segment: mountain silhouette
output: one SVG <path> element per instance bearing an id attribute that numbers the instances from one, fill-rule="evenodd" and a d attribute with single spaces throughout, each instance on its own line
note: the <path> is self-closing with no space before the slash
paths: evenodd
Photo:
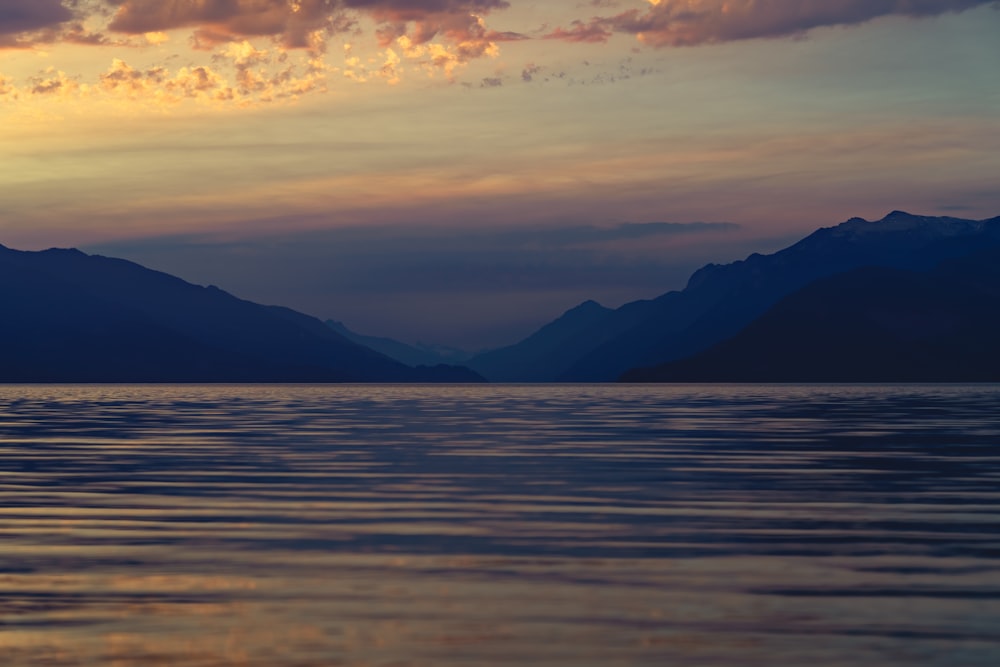
<path id="1" fill-rule="evenodd" d="M 593 348 L 595 341 L 591 332 L 601 332 L 606 338 L 611 336 L 617 329 L 602 326 L 614 311 L 604 307 L 594 301 L 587 301 L 567 312 L 526 339 L 512 346 L 481 353 L 465 363 L 472 369 L 495 382 L 534 382 L 551 380 L 569 369 L 581 355 Z"/>
<path id="2" fill-rule="evenodd" d="M 738 382 L 843 382 L 1000 381 L 1000 244 L 959 259 L 949 260 L 930 270 L 921 272 L 877 267 L 862 268 L 814 282 L 783 299 L 735 336 L 687 359 L 625 373 L 623 381 Z"/>
<path id="3" fill-rule="evenodd" d="M 344 323 L 333 320 L 326 320 L 325 324 L 337 333 L 349 340 L 372 349 L 409 366 L 435 366 L 443 364 L 462 364 L 468 361 L 472 355 L 456 348 L 444 346 L 410 345 L 391 338 L 365 335 L 357 333 L 347 327 Z"/>
<path id="4" fill-rule="evenodd" d="M 469 369 L 453 367 L 411 368 L 341 336 L 316 319 L 286 308 L 261 305 L 237 298 L 213 286 L 202 287 L 124 260 L 88 255 L 76 250 L 55 249 L 39 252 L 16 251 L 0 245 L 0 308 L 6 325 L 0 330 L 0 382 L 360 382 L 477 381 L 482 379 Z"/>
<path id="5" fill-rule="evenodd" d="M 474 359 L 468 364 L 488 378 L 510 381 L 613 381 L 631 368 L 650 367 L 689 356 L 732 336 L 786 296 L 816 280 L 868 266 L 915 270 L 925 270 L 948 258 L 963 256 L 985 244 L 1000 241 L 1000 218 L 976 221 L 949 217 L 926 217 L 895 211 L 877 222 L 855 218 L 834 227 L 822 228 L 788 248 L 769 255 L 754 254 L 743 260 L 724 265 L 709 264 L 693 274 L 684 290 L 669 292 L 651 300 L 635 301 L 601 316 L 568 323 L 562 317 L 519 344 L 506 348 L 506 371 Z M 559 322 L 560 340 L 573 342 L 564 348 L 556 347 L 550 357 L 539 353 L 537 346 L 528 343 Z"/>

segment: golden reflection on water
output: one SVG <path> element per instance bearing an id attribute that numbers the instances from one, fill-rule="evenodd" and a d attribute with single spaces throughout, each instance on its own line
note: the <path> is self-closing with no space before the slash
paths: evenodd
<path id="1" fill-rule="evenodd" d="M 194 666 L 465 665 L 994 665 L 1000 662 L 1000 387 L 769 387 L 9 386 L 0 388 L 0 655 L 9 665 L 189 665 Z"/>

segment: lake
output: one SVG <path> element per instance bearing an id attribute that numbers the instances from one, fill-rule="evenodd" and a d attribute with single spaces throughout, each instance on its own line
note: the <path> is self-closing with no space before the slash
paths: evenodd
<path id="1" fill-rule="evenodd" d="M 7 386 L 0 386 L 0 659 L 11 666 L 510 666 L 963 666 L 1000 664 L 1000 386 Z"/>

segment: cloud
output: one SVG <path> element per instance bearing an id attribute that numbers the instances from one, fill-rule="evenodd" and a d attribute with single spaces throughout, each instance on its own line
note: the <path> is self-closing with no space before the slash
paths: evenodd
<path id="1" fill-rule="evenodd" d="M 210 66 L 184 66 L 172 72 L 161 65 L 146 69 L 137 69 L 120 59 L 114 59 L 110 68 L 100 76 L 98 90 L 107 95 L 139 100 L 148 100 L 156 104 L 170 106 L 186 100 L 196 100 L 207 103 L 233 103 L 244 105 L 296 97 L 322 86 L 325 76 L 315 61 L 307 60 L 304 66 L 267 51 L 257 49 L 248 42 L 230 44 L 216 59 L 221 62 L 229 61 L 235 71 L 235 81 L 231 81 L 220 71 Z"/>
<path id="2" fill-rule="evenodd" d="M 419 47 L 438 39 L 448 44 L 449 57 L 443 58 L 442 65 L 451 60 L 463 61 L 489 53 L 498 41 L 517 39 L 518 35 L 498 33 L 485 29 L 481 17 L 491 11 L 508 8 L 509 3 L 502 0 L 105 0 L 116 9 L 109 25 L 110 30 L 135 35 L 190 27 L 195 47 L 210 48 L 219 43 L 256 37 L 272 37 L 288 48 L 308 48 L 316 46 L 317 35 L 330 35 L 357 30 L 356 17 L 366 16 L 375 22 L 380 43 L 384 47 L 404 36 L 413 47 Z"/>
<path id="3" fill-rule="evenodd" d="M 575 21 L 569 29 L 557 28 L 546 37 L 574 42 L 605 42 L 614 32 L 634 35 L 642 42 L 655 47 L 684 46 L 760 38 L 774 38 L 800 35 L 816 28 L 841 25 L 857 25 L 883 16 L 896 15 L 914 17 L 929 17 L 951 12 L 960 12 L 983 5 L 1000 6 L 996 0 L 649 0 L 651 6 L 645 10 L 633 9 L 608 17 L 595 17 L 587 22 Z"/>
<path id="4" fill-rule="evenodd" d="M 613 35 L 612 31 L 603 19 L 595 19 L 588 23 L 577 20 L 572 22 L 568 29 L 558 27 L 543 37 L 546 39 L 554 39 L 576 43 L 604 43 Z"/>
<path id="5" fill-rule="evenodd" d="M 533 63 L 528 63 L 523 67 L 521 74 L 521 78 L 523 82 L 528 83 L 532 82 L 535 76 L 542 72 L 543 68 Z"/>
<path id="6" fill-rule="evenodd" d="M 297 78 L 287 69 L 262 73 L 256 63 L 241 62 L 230 56 L 234 44 L 238 49 L 250 41 L 270 40 L 278 52 L 302 50 L 310 54 L 311 64 L 306 73 L 298 76 L 296 88 L 303 91 L 321 88 L 318 75 L 336 70 L 321 61 L 332 35 L 361 35 L 363 24 L 382 51 L 378 66 L 375 59 L 344 64 L 343 75 L 361 81 L 379 78 L 393 84 L 400 82 L 406 60 L 415 71 L 433 75 L 440 71 L 453 80 L 455 71 L 475 59 L 498 56 L 501 42 L 525 39 L 521 34 L 488 29 L 484 17 L 491 12 L 508 8 L 507 0 L 0 0 L 0 48 L 23 48 L 59 42 L 85 45 L 146 47 L 163 45 L 171 40 L 170 31 L 186 31 L 193 49 L 214 52 L 213 60 L 229 58 L 244 91 L 266 92 L 265 78 Z"/>
<path id="7" fill-rule="evenodd" d="M 0 34 L 19 34 L 54 27 L 73 18 L 73 13 L 58 0 L 4 0 L 0 5 Z"/>
<path id="8" fill-rule="evenodd" d="M 186 31 L 193 50 L 211 52 L 211 61 L 193 62 L 187 72 L 213 73 L 212 82 L 227 75 L 236 80 L 231 84 L 219 84 L 214 100 L 265 101 L 326 89 L 328 74 L 336 73 L 360 83 L 379 79 L 391 85 L 400 83 L 407 72 L 455 79 L 456 72 L 475 59 L 498 57 L 500 43 L 525 39 L 522 34 L 489 29 L 484 17 L 491 12 L 508 9 L 508 0 L 0 0 L 0 46 L 23 48 L 55 42 L 103 46 L 158 47 L 171 41 L 173 31 Z M 24 91 L 29 93 L 86 91 L 156 97 L 157 102 L 195 97 L 206 100 L 202 87 L 195 87 L 196 94 L 183 94 L 188 87 L 163 88 L 177 76 L 157 73 L 166 61 L 159 65 L 126 74 L 117 63 L 97 81 L 72 86 L 47 77 Z M 369 31 L 381 53 L 361 59 L 346 53 L 342 67 L 326 65 L 327 46 L 331 36 L 348 34 L 359 38 L 363 29 Z M 292 68 L 284 64 L 295 49 L 308 53 L 308 64 Z M 248 48 L 267 57 L 240 57 Z"/>
<path id="9" fill-rule="evenodd" d="M 561 228 L 557 233 L 564 244 L 571 239 L 576 243 L 587 243 L 639 239 L 668 236 L 703 234 L 715 232 L 728 232 L 740 229 L 740 225 L 734 223 L 718 222 L 693 222 L 689 223 L 667 222 L 650 222 L 646 223 L 624 223 L 609 227 L 584 226 Z"/>
<path id="10" fill-rule="evenodd" d="M 288 48 L 308 48 L 316 32 L 331 34 L 346 28 L 349 24 L 344 21 L 341 8 L 335 3 L 323 0 L 105 0 L 116 9 L 108 27 L 113 31 L 135 35 L 191 27 L 198 43 L 263 36 L 274 37 Z"/>
<path id="11" fill-rule="evenodd" d="M 472 14 L 441 15 L 433 14 L 415 22 L 411 28 L 405 23 L 383 24 L 378 33 L 380 42 L 386 46 L 394 41 L 400 46 L 407 58 L 418 61 L 427 66 L 443 70 L 450 79 L 458 67 L 480 57 L 497 57 L 499 53 L 498 42 L 519 40 L 524 38 L 520 34 L 496 32 L 488 29 L 482 17 Z M 430 41 L 441 36 L 441 41 Z"/>
<path id="12" fill-rule="evenodd" d="M 13 80 L 0 73 L 0 98 L 4 97 L 17 98 L 19 93 Z"/>
<path id="13" fill-rule="evenodd" d="M 186 98 L 200 98 L 210 100 L 230 100 L 236 94 L 220 74 L 207 67 L 182 67 L 175 74 L 162 67 L 156 67 L 144 70 L 136 69 L 119 59 L 114 59 L 110 68 L 100 76 L 100 86 L 103 91 L 128 97 L 143 97 L 150 96 L 164 103 L 174 103 Z"/>
<path id="14" fill-rule="evenodd" d="M 32 95 L 42 96 L 69 97 L 79 94 L 82 89 L 79 81 L 60 70 L 50 67 L 38 75 L 29 79 L 27 91 Z"/>
<path id="15" fill-rule="evenodd" d="M 74 13 L 59 0 L 1 0 L 0 5 L 0 47 L 26 47 L 38 41 L 51 41 L 63 23 L 74 19 Z"/>
<path id="16" fill-rule="evenodd" d="M 121 58 L 113 58 L 109 67 L 91 83 L 51 66 L 19 81 L 0 73 L 0 99 L 19 100 L 31 98 L 72 98 L 114 102 L 124 100 L 141 103 L 143 109 L 154 108 L 165 110 L 190 99 L 203 104 L 244 107 L 280 100 L 294 100 L 307 93 L 326 87 L 327 68 L 319 59 L 308 57 L 292 58 L 283 53 L 260 50 L 245 42 L 230 44 L 215 57 L 212 65 L 188 65 L 173 69 L 160 65 L 143 68 L 135 67 Z"/>

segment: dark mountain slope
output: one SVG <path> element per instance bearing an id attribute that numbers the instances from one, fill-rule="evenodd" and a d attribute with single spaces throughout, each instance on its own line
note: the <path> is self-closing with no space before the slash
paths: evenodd
<path id="1" fill-rule="evenodd" d="M 785 298 L 735 336 L 689 358 L 648 369 L 630 371 L 621 378 L 627 381 L 813 382 L 1000 381 L 1000 245 L 961 258 L 950 260 L 931 270 L 919 272 L 885 268 L 863 268 L 818 281 Z"/>
<path id="2" fill-rule="evenodd" d="M 605 327 L 605 321 L 614 312 L 593 301 L 587 301 L 568 311 L 527 338 L 512 346 L 489 351 L 476 356 L 466 363 L 469 367 L 494 382 L 532 382 L 552 380 L 569 368 L 583 353 L 592 348 L 597 336 L 611 336 L 617 329 Z"/>
<path id="3" fill-rule="evenodd" d="M 630 368 L 653 365 L 688 356 L 737 333 L 783 297 L 818 279 L 865 266 L 881 266 L 908 269 L 928 268 L 945 259 L 960 256 L 985 243 L 1000 240 L 1000 218 L 978 221 L 954 218 L 917 216 L 897 211 L 876 222 L 855 218 L 835 227 L 821 229 L 792 246 L 771 255 L 753 254 L 745 260 L 725 265 L 708 265 L 694 274 L 684 290 L 667 293 L 655 299 L 633 302 L 594 318 L 559 319 L 520 343 L 476 358 L 469 364 L 487 376 L 508 381 L 612 381 Z M 549 335 L 548 329 L 554 325 L 559 335 Z"/>
<path id="4" fill-rule="evenodd" d="M 818 279 L 865 266 L 877 266 L 905 269 L 926 269 L 945 259 L 961 256 L 987 243 L 1000 241 L 1000 218 L 978 221 L 953 218 L 916 216 L 898 211 L 875 223 L 856 218 L 835 227 L 821 229 L 789 248 L 770 255 L 752 255 L 743 261 L 721 266 L 710 264 L 694 274 L 685 290 L 664 295 L 653 301 L 641 324 L 595 347 L 559 379 L 572 381 L 608 380 L 635 366 L 648 366 L 688 356 L 735 334 L 783 297 Z"/>
<path id="5" fill-rule="evenodd" d="M 315 319 L 285 308 L 263 306 L 240 300 L 214 287 L 204 288 L 123 260 L 87 255 L 75 250 L 23 252 L 0 247 L 0 302 L 7 325 L 0 339 L 4 344 L 0 381 L 420 381 L 469 379 L 473 375 L 463 369 L 413 369 L 343 338 Z"/>

